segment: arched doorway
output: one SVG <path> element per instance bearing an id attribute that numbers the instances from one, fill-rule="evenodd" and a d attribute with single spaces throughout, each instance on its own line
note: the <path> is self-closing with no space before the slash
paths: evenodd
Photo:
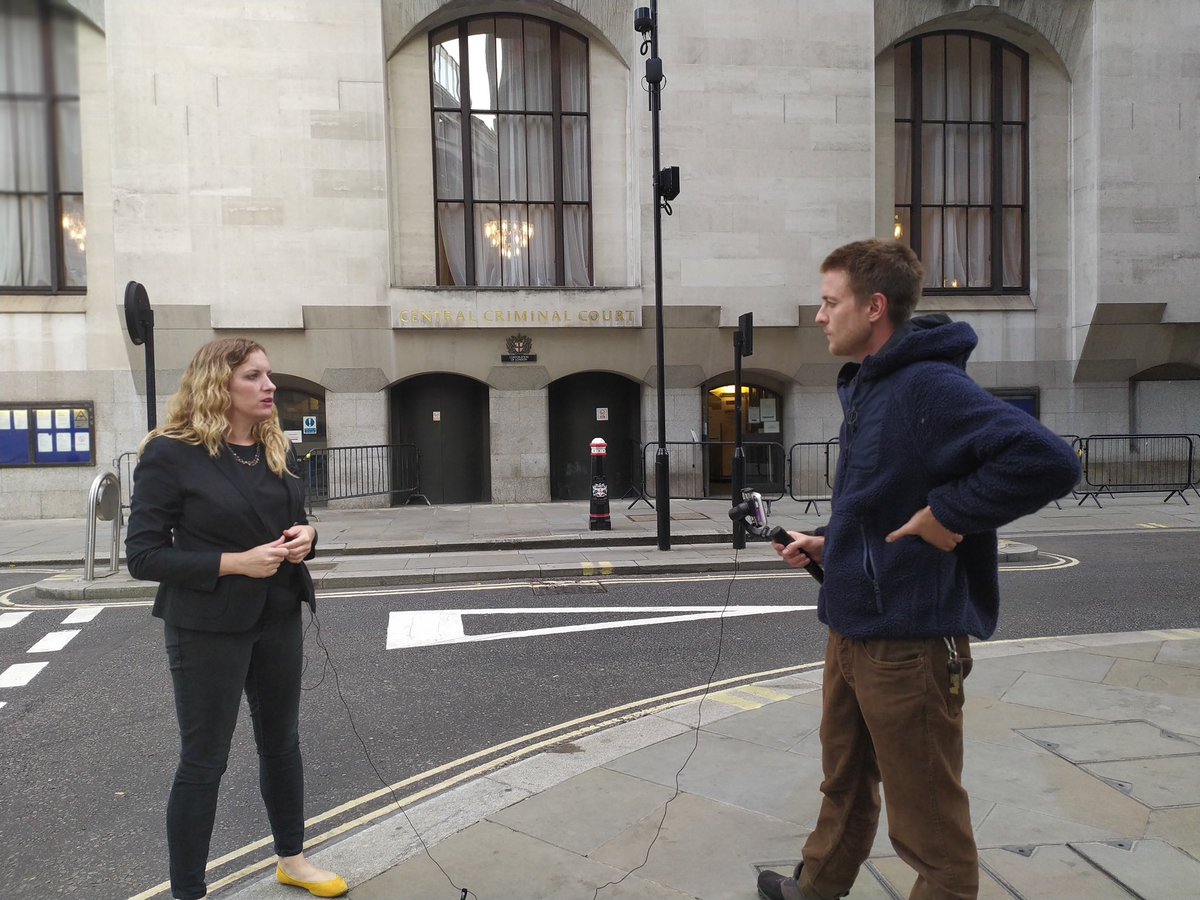
<path id="1" fill-rule="evenodd" d="M 419 490 L 432 503 L 474 503 L 490 501 L 489 401 L 487 385 L 466 376 L 448 373 L 417 375 L 392 386 L 389 393 L 392 442 L 416 445 L 419 453 Z"/>
<path id="2" fill-rule="evenodd" d="M 783 399 L 779 392 L 761 384 L 742 383 L 742 440 L 746 458 L 746 486 L 769 493 L 784 490 L 786 452 L 772 447 L 753 445 L 782 444 Z M 729 496 L 732 488 L 733 459 L 736 436 L 736 393 L 734 384 L 718 381 L 705 386 L 705 439 L 708 443 L 705 459 L 708 496 Z"/>
<path id="3" fill-rule="evenodd" d="M 327 427 L 324 388 L 319 384 L 300 378 L 280 373 L 273 373 L 271 377 L 276 384 L 275 404 L 278 411 L 281 426 L 294 446 L 297 457 L 303 458 L 306 453 L 327 447 Z"/>
<path id="4" fill-rule="evenodd" d="M 550 478 L 551 498 L 555 500 L 588 500 L 591 496 L 590 458 L 589 446 L 592 439 L 599 437 L 608 443 L 605 471 L 610 497 L 619 497 L 629 488 L 635 475 L 634 466 L 640 464 L 640 385 L 624 376 L 602 372 L 584 372 L 563 377 L 548 385 Z"/>

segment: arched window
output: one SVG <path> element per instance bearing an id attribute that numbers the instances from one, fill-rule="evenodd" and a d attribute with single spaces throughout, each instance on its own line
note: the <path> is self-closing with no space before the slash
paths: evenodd
<path id="1" fill-rule="evenodd" d="M 430 33 L 438 283 L 449 285 L 507 286 L 540 285 L 586 286 L 592 283 L 590 188 L 588 45 L 583 37 L 550 21 L 527 16 L 493 16 L 464 19 Z"/>
<path id="2" fill-rule="evenodd" d="M 1023 51 L 995 37 L 977 33 L 943 32 L 919 36 L 897 45 L 895 54 L 896 164 L 895 234 L 916 250 L 926 270 L 925 290 L 929 293 L 1025 293 L 1029 291 L 1028 210 L 1028 57 Z"/>
<path id="3" fill-rule="evenodd" d="M 78 69 L 74 18 L 37 0 L 13 0 L 0 5 L 0 291 L 38 292 L 83 291 L 86 285 L 84 213 L 81 156 Z"/>

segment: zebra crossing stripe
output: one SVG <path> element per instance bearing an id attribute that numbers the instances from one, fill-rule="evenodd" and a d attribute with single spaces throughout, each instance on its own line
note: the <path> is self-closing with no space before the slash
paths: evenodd
<path id="1" fill-rule="evenodd" d="M 9 612 L 0 614 L 0 628 L 9 628 L 15 625 L 31 614 L 29 610 L 22 612 Z"/>
<path id="2" fill-rule="evenodd" d="M 80 624 L 92 622 L 104 607 L 94 607 L 92 608 L 82 608 L 74 610 L 61 624 L 65 625 L 72 624 Z"/>
<path id="3" fill-rule="evenodd" d="M 48 663 L 43 661 L 36 663 L 23 663 L 11 665 L 0 674 L 0 688 L 9 687 L 20 687 L 29 683 Z"/>
<path id="4" fill-rule="evenodd" d="M 50 632 L 29 649 L 26 653 L 55 652 L 60 650 L 76 636 L 81 632 L 77 629 L 71 630 Z"/>

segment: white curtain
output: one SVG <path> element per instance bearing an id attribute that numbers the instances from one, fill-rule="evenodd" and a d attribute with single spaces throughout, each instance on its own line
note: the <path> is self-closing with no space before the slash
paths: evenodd
<path id="1" fill-rule="evenodd" d="M 912 161 L 912 132 L 910 123 L 896 123 L 895 150 L 895 203 L 907 205 L 912 202 L 911 191 Z"/>
<path id="2" fill-rule="evenodd" d="M 439 237 L 446 264 L 450 272 L 453 285 L 466 285 L 465 218 L 465 206 L 461 203 L 438 203 L 438 225 Z"/>
<path id="3" fill-rule="evenodd" d="M 500 249 L 502 272 L 502 284 L 507 285 L 527 285 L 529 281 L 529 250 L 528 246 L 529 234 L 524 230 L 529 220 L 525 205 L 504 204 L 501 208 L 502 219 L 507 230 L 507 237 Z"/>
<path id="4" fill-rule="evenodd" d="M 563 201 L 588 201 L 588 170 L 588 119 L 578 116 L 562 116 L 563 138 Z"/>
<path id="5" fill-rule="evenodd" d="M 578 205 L 566 205 L 564 211 L 565 285 L 570 286 L 586 286 L 590 284 L 589 269 L 590 256 L 588 242 L 589 230 L 589 207 Z"/>
<path id="6" fill-rule="evenodd" d="M 65 283 L 70 286 L 86 286 L 86 242 L 82 248 L 69 234 L 64 232 L 61 236 L 63 251 L 63 264 Z M 80 227 L 85 226 L 85 215 L 82 195 L 63 195 L 61 200 L 64 217 L 69 216 Z"/>
<path id="7" fill-rule="evenodd" d="M 1005 125 L 1003 134 L 1004 160 L 1002 201 L 1006 204 L 1024 204 L 1024 127 L 1017 125 Z M 1005 208 L 1003 223 L 1003 281 L 1005 287 L 1021 286 L 1024 266 L 1023 253 L 1023 215 L 1021 209 Z"/>
<path id="8" fill-rule="evenodd" d="M 530 201 L 553 201 L 554 196 L 552 120 L 550 116 L 527 116 L 528 192 Z"/>
<path id="9" fill-rule="evenodd" d="M 50 287 L 50 250 L 47 237 L 49 226 L 47 203 L 45 196 L 23 197 L 21 203 L 21 228 L 24 238 L 22 260 L 25 276 L 24 282 L 27 286 Z"/>
<path id="10" fill-rule="evenodd" d="M 922 203 L 942 205 L 945 197 L 944 183 L 945 171 L 945 158 L 944 125 L 922 125 Z"/>
<path id="11" fill-rule="evenodd" d="M 586 112 L 588 95 L 587 74 L 587 45 L 581 40 L 565 32 L 560 32 L 560 50 L 562 109 L 566 112 Z"/>
<path id="12" fill-rule="evenodd" d="M 533 230 L 529 248 L 529 285 L 549 286 L 554 284 L 556 279 L 555 252 L 556 241 L 554 211 L 553 206 L 548 204 L 530 205 L 530 220 Z"/>
<path id="13" fill-rule="evenodd" d="M 1022 209 L 1004 209 L 1003 250 L 1004 287 L 1017 287 L 1021 285 L 1024 265 L 1023 255 L 1022 224 Z"/>
<path id="14" fill-rule="evenodd" d="M 13 287 L 22 285 L 21 253 L 19 203 L 15 196 L 0 196 L 0 286 Z"/>
<path id="15" fill-rule="evenodd" d="M 971 208 L 968 218 L 968 244 L 969 248 L 968 267 L 968 287 L 990 287 L 991 263 L 991 234 L 990 230 L 991 212 L 989 208 Z"/>
<path id="16" fill-rule="evenodd" d="M 501 17 L 496 20 L 497 66 L 498 91 L 497 96 L 498 108 L 504 110 L 523 110 L 525 106 L 524 75 L 524 51 L 521 20 Z"/>
<path id="17" fill-rule="evenodd" d="M 11 0 L 8 11 L 11 18 L 0 19 L 10 30 L 6 53 L 11 52 L 12 60 L 11 64 L 12 84 L 10 89 L 17 93 L 38 94 L 43 92 L 43 61 L 40 19 L 36 3 L 31 0 Z"/>
<path id="18" fill-rule="evenodd" d="M 524 30 L 525 72 L 525 110 L 548 112 L 552 109 L 551 52 L 549 26 L 526 20 Z"/>
<path id="19" fill-rule="evenodd" d="M 504 200 L 528 200 L 527 175 L 526 117 L 502 115 L 500 119 L 500 149 L 499 154 L 500 198 Z"/>
<path id="20" fill-rule="evenodd" d="M 480 286 L 499 286 L 503 284 L 499 238 L 494 238 L 484 233 L 488 223 L 494 223 L 499 227 L 500 220 L 499 216 L 500 208 L 498 204 L 476 203 L 474 207 L 475 214 L 474 233 L 475 255 L 475 283 Z"/>
<path id="21" fill-rule="evenodd" d="M 940 208 L 922 208 L 921 219 L 922 262 L 925 268 L 924 287 L 942 287 L 942 212 Z"/>

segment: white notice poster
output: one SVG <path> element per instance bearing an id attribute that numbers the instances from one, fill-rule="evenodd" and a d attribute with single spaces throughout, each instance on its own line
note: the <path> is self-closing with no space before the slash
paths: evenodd
<path id="1" fill-rule="evenodd" d="M 28 410 L 12 410 L 13 422 L 13 430 L 28 430 Z"/>
<path id="2" fill-rule="evenodd" d="M 64 433 L 60 432 L 55 435 L 56 451 L 62 453 L 67 452 L 71 452 L 72 448 L 72 434 L 69 432 Z"/>
<path id="3" fill-rule="evenodd" d="M 69 430 L 72 426 L 71 410 L 67 409 L 59 409 L 55 411 L 55 428 L 58 430 Z"/>
<path id="4" fill-rule="evenodd" d="M 11 416 L 9 410 L 0 410 L 0 431 L 6 431 L 11 429 Z"/>
<path id="5" fill-rule="evenodd" d="M 51 411 L 47 409 L 38 409 L 36 413 L 37 428 L 43 430 L 47 430 L 51 429 L 52 425 Z"/>
<path id="6" fill-rule="evenodd" d="M 49 453 L 53 451 L 53 444 L 51 433 L 39 432 L 37 436 L 37 448 L 39 453 Z"/>
<path id="7" fill-rule="evenodd" d="M 74 449 L 78 452 L 89 452 L 90 438 L 88 432 L 77 432 L 74 436 Z"/>

